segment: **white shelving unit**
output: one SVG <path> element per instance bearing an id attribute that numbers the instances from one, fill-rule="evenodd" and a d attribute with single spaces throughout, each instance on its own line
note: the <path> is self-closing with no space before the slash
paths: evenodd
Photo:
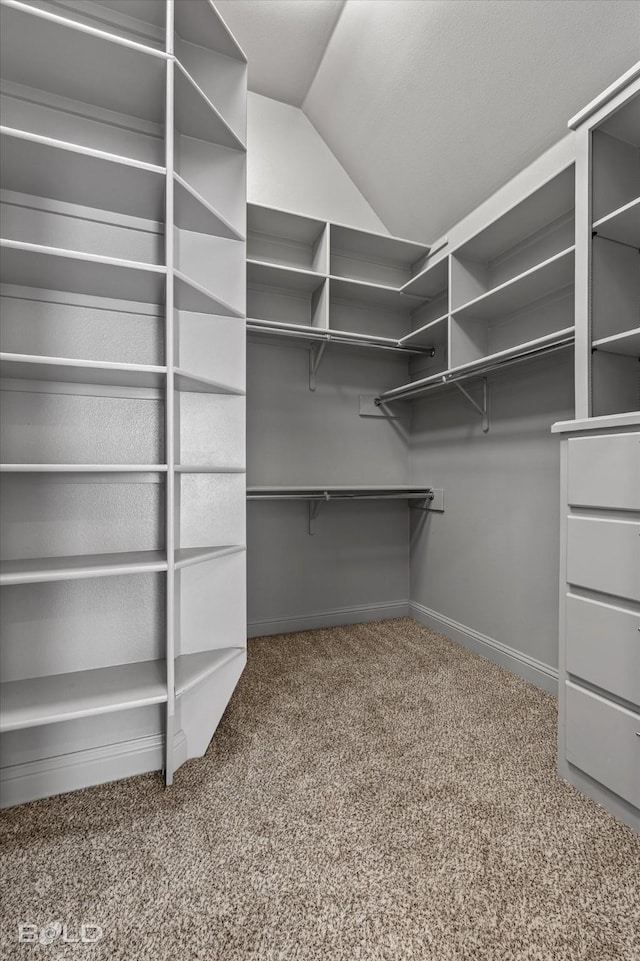
<path id="1" fill-rule="evenodd" d="M 2 564 L 0 729 L 3 733 L 0 797 L 4 806 L 130 774 L 162 769 L 168 785 L 181 762 L 204 753 L 246 661 L 244 436 L 246 59 L 210 0 L 132 0 L 126 5 L 99 0 L 1 0 L 2 210 L 1 267 L 2 325 Z"/>

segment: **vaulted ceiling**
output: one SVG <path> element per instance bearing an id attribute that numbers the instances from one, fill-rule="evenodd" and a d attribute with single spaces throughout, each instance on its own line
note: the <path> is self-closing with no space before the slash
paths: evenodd
<path id="1" fill-rule="evenodd" d="M 392 234 L 433 241 L 500 185 L 567 133 L 566 120 L 633 64 L 640 57 L 640 0 L 327 0 L 215 0 L 249 57 L 249 89 L 301 108 Z"/>

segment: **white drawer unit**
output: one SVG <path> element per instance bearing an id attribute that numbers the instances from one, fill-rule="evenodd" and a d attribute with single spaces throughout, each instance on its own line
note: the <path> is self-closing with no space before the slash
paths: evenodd
<path id="1" fill-rule="evenodd" d="M 636 807 L 640 807 L 640 714 L 616 704 L 571 682 L 567 682 L 565 695 L 566 713 L 566 758 L 571 763 Z"/>
<path id="2" fill-rule="evenodd" d="M 568 442 L 568 501 L 571 506 L 640 511 L 640 432 L 621 435 L 571 438 Z"/>
<path id="3" fill-rule="evenodd" d="M 577 516 L 570 516 L 568 520 L 567 549 L 567 579 L 570 584 L 632 600 L 640 601 L 640 521 L 626 521 L 604 517 L 600 518 Z"/>
<path id="4" fill-rule="evenodd" d="M 640 612 L 578 596 L 568 593 L 566 601 L 566 669 L 569 674 L 601 688 L 624 700 L 640 705 Z"/>

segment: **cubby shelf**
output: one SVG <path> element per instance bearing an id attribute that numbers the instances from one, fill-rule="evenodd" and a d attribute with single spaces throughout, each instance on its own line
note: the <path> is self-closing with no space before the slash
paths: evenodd
<path id="1" fill-rule="evenodd" d="M 238 388 L 202 377 L 180 368 L 175 368 L 174 372 L 175 378 L 175 387 L 180 391 L 188 392 L 222 394 L 240 396 L 244 396 L 245 391 Z"/>
<path id="2" fill-rule="evenodd" d="M 604 217 L 593 223 L 593 231 L 600 237 L 636 248 L 640 248 L 640 197 L 638 197 Z"/>
<path id="3" fill-rule="evenodd" d="M 24 131 L 1 126 L 0 131 L 0 161 L 2 169 L 4 189 L 17 192 L 158 221 L 162 219 L 166 172 L 164 167 L 143 162 Z"/>
<path id="4" fill-rule="evenodd" d="M 10 379 L 30 380 L 65 383 L 101 385 L 124 387 L 159 388 L 163 386 L 167 368 L 159 366 L 114 363 L 14 354 L 0 351 L 0 377 Z"/>
<path id="5" fill-rule="evenodd" d="M 247 283 L 253 285 L 260 285 L 270 287 L 283 288 L 287 290 L 312 292 L 324 283 L 325 276 L 316 272 L 295 267 L 285 266 L 269 262 L 247 259 Z"/>
<path id="6" fill-rule="evenodd" d="M 223 545 L 225 546 L 201 548 L 184 548 L 175 550 L 175 566 L 176 570 L 182 569 L 188 567 L 238 553 L 242 553 L 246 551 L 246 545 Z"/>
<path id="7" fill-rule="evenodd" d="M 175 288 L 175 306 L 180 310 L 242 318 L 244 318 L 243 312 L 230 304 L 207 288 L 188 276 L 182 271 L 174 270 Z"/>
<path id="8" fill-rule="evenodd" d="M 448 258 L 446 257 L 436 264 L 431 265 L 427 264 L 424 269 L 411 278 L 401 289 L 403 293 L 416 295 L 428 299 L 433 299 L 447 289 L 448 281 Z"/>
<path id="9" fill-rule="evenodd" d="M 231 467 L 224 465 L 220 465 L 176 464 L 174 469 L 177 473 L 188 474 L 245 474 L 245 467 Z"/>
<path id="10" fill-rule="evenodd" d="M 174 215 L 176 224 L 179 228 L 235 240 L 244 240 L 244 236 L 211 204 L 194 188 L 187 183 L 177 172 L 174 176 L 175 190 L 174 198 L 175 210 Z"/>
<path id="11" fill-rule="evenodd" d="M 376 283 L 331 275 L 330 280 L 331 297 L 382 310 L 403 308 L 409 310 L 416 307 L 422 302 L 423 298 L 404 294 L 398 288 Z"/>
<path id="12" fill-rule="evenodd" d="M 24 287 L 32 287 L 109 297 L 117 290 L 119 298 L 137 302 L 161 304 L 164 298 L 166 270 L 165 266 L 136 262 L 0 238 L 2 282 Z"/>
<path id="13" fill-rule="evenodd" d="M 123 474 L 138 473 L 167 473 L 167 464 L 131 464 L 125 465 L 107 464 L 38 464 L 2 463 L 0 467 L 0 472 L 5 473 L 115 473 Z"/>
<path id="14" fill-rule="evenodd" d="M 166 663 L 162 660 L 151 660 L 82 671 L 5 682 L 0 685 L 0 731 L 7 732 L 159 704 L 167 702 Z M 178 698 L 234 659 L 245 657 L 245 649 L 233 647 L 182 655 L 175 659 L 175 693 Z"/>
<path id="15" fill-rule="evenodd" d="M 446 335 L 446 327 L 449 317 L 447 313 L 417 328 L 410 333 L 399 339 L 398 344 L 402 346 L 421 346 L 421 341 L 427 340 L 434 335 L 438 328 L 443 329 Z"/>
<path id="16" fill-rule="evenodd" d="M 245 151 L 246 147 L 243 141 L 233 130 L 215 106 L 177 58 L 175 64 L 175 106 L 176 128 L 180 133 L 193 138 L 207 141 L 237 150 Z"/>
<path id="17" fill-rule="evenodd" d="M 592 346 L 596 349 L 615 354 L 625 355 L 638 358 L 640 355 L 640 328 L 636 328 L 631 330 L 627 330 L 620 333 L 593 341 Z"/>
<path id="18" fill-rule="evenodd" d="M 199 45 L 231 58 L 246 62 L 246 57 L 240 46 L 230 32 L 211 0 L 190 0 L 188 16 L 186 5 L 182 2 L 175 3 L 175 32 L 186 42 Z"/>
<path id="19" fill-rule="evenodd" d="M 574 255 L 575 247 L 571 246 L 500 285 L 465 303 L 451 312 L 458 317 L 464 316 L 480 320 L 487 320 L 509 315 L 548 295 L 573 285 L 574 279 Z"/>
<path id="20" fill-rule="evenodd" d="M 84 103 L 158 123 L 164 121 L 165 77 L 166 53 L 15 0 L 4 0 L 0 9 L 0 59 L 2 78 Z M 67 69 L 71 62 L 76 69 Z"/>

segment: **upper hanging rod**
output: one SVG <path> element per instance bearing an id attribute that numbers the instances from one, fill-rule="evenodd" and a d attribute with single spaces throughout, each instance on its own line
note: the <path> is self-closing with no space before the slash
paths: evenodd
<path id="1" fill-rule="evenodd" d="M 479 363 L 471 368 L 467 368 L 458 371 L 454 370 L 437 375 L 431 375 L 415 382 L 385 391 L 374 400 L 377 407 L 393 401 L 415 399 L 433 390 L 447 386 L 456 384 L 460 381 L 484 375 L 492 371 L 505 368 L 545 354 L 551 353 L 572 346 L 574 342 L 574 336 L 573 332 L 544 344 L 539 344 L 524 352 L 520 347 L 518 354 L 509 356 L 486 363 Z"/>
<path id="2" fill-rule="evenodd" d="M 420 355 L 427 354 L 433 357 L 435 348 L 427 347 L 420 347 L 410 348 L 399 346 L 397 340 L 387 338 L 336 330 L 317 329 L 311 330 L 302 326 L 281 324 L 279 322 L 247 320 L 247 331 L 284 336 L 293 339 L 302 339 L 314 342 L 337 343 L 352 346 L 386 350 L 401 354 Z"/>

